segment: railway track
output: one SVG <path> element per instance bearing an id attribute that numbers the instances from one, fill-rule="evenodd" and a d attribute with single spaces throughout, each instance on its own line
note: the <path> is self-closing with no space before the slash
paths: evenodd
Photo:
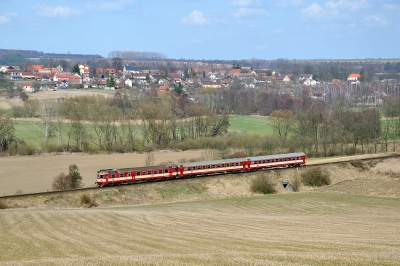
<path id="1" fill-rule="evenodd" d="M 308 159 L 306 165 L 301 167 L 335 164 L 347 162 L 358 161 L 366 161 L 370 160 L 383 159 L 396 158 L 400 156 L 400 153 L 386 153 L 384 154 L 372 154 L 352 156 L 345 157 L 323 158 L 316 158 Z M 106 188 L 92 187 L 86 187 L 72 190 L 60 191 L 52 191 L 32 193 L 14 195 L 0 196 L 0 199 L 9 199 L 16 198 L 38 196 L 36 197 L 45 196 L 58 195 L 63 194 L 96 191 L 100 189 L 104 189 Z M 160 180 L 144 182 L 140 182 L 126 185 L 136 185 L 134 186 L 145 185 L 154 182 L 163 182 L 174 181 L 178 179 L 168 179 L 166 180 Z M 290 168 L 275 168 L 272 170 L 283 171 Z M 204 178 L 211 177 L 216 175 L 205 176 L 197 177 L 195 178 Z M 262 169 L 266 171 L 273 169 Z M 247 174 L 245 173 L 238 173 L 241 174 Z M 222 174 L 215 174 L 220 175 Z"/>

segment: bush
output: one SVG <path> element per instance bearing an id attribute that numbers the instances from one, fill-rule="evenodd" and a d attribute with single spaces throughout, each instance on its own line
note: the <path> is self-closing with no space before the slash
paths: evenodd
<path id="1" fill-rule="evenodd" d="M 8 209 L 9 207 L 7 203 L 5 201 L 1 200 L 0 201 L 0 209 Z"/>
<path id="2" fill-rule="evenodd" d="M 155 161 L 155 157 L 153 153 L 146 153 L 145 166 L 150 166 L 154 165 Z"/>
<path id="3" fill-rule="evenodd" d="M 61 173 L 55 177 L 52 184 L 52 189 L 54 190 L 58 190 L 63 191 L 71 189 L 71 184 L 69 176 L 68 176 L 63 173 Z"/>
<path id="4" fill-rule="evenodd" d="M 354 160 L 356 161 L 351 161 L 350 163 L 353 167 L 358 168 L 362 170 L 367 170 L 368 168 L 368 166 L 364 164 L 361 160 Z"/>
<path id="5" fill-rule="evenodd" d="M 242 158 L 247 157 L 246 153 L 243 151 L 237 151 L 233 153 L 230 155 L 226 157 L 228 158 Z"/>
<path id="6" fill-rule="evenodd" d="M 82 177 L 79 172 L 79 169 L 76 164 L 74 164 L 69 166 L 69 172 L 68 176 L 70 180 L 72 189 L 79 188 L 83 187 L 82 186 L 82 181 L 81 183 Z"/>
<path id="7" fill-rule="evenodd" d="M 298 192 L 300 188 L 301 184 L 301 179 L 299 175 L 298 174 L 294 174 L 291 179 L 290 183 L 292 187 L 294 192 Z"/>
<path id="8" fill-rule="evenodd" d="M 82 181 L 81 183 L 82 178 L 79 172 L 79 171 L 78 167 L 74 164 L 69 166 L 69 174 L 67 175 L 63 174 L 65 173 L 60 173 L 59 175 L 55 177 L 53 181 L 52 188 L 54 190 L 59 190 L 63 191 L 71 189 L 81 188 L 82 186 Z"/>
<path id="9" fill-rule="evenodd" d="M 14 118 L 20 118 L 27 117 L 28 115 L 28 111 L 25 107 L 21 106 L 12 106 L 11 109 L 12 114 Z"/>
<path id="10" fill-rule="evenodd" d="M 97 207 L 98 205 L 95 201 L 94 197 L 88 194 L 89 193 L 85 193 L 80 195 L 80 205 L 83 206 L 90 208 L 93 207 Z"/>
<path id="11" fill-rule="evenodd" d="M 271 194 L 276 193 L 275 185 L 271 179 L 267 176 L 266 175 L 258 174 L 256 178 L 252 180 L 251 185 L 251 187 L 250 187 L 253 192 L 265 194 Z"/>
<path id="12" fill-rule="evenodd" d="M 34 146 L 23 141 L 20 141 L 18 148 L 18 154 L 21 155 L 34 155 L 36 151 L 36 150 Z"/>
<path id="13" fill-rule="evenodd" d="M 320 167 L 313 167 L 305 169 L 305 172 L 301 173 L 301 175 L 302 181 L 304 185 L 321 187 L 319 186 L 329 185 L 331 182 L 330 178 L 328 173 L 322 171 Z"/>

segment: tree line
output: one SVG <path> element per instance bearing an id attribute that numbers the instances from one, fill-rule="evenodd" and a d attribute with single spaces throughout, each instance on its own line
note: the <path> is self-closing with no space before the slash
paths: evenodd
<path id="1" fill-rule="evenodd" d="M 211 137 L 227 133 L 229 125 L 228 115 L 217 115 L 206 107 L 189 101 L 185 96 L 170 92 L 159 95 L 155 93 L 149 94 L 139 98 L 132 98 L 127 94 L 117 91 L 112 99 L 101 95 L 73 97 L 56 101 L 46 100 L 41 101 L 29 99 L 25 101 L 23 107 L 13 106 L 12 111 L 13 117 L 39 118 L 40 122 L 33 120 L 28 120 L 43 136 L 43 148 L 47 149 L 55 146 L 59 149 L 66 151 L 85 151 L 98 150 L 127 152 L 140 151 L 146 148 L 170 148 L 177 142 L 187 139 L 196 139 L 204 137 Z M 0 129 L 3 141 L 2 151 L 6 151 L 13 142 L 18 145 L 16 141 L 10 113 L 4 112 L 0 119 L 5 126 Z"/>

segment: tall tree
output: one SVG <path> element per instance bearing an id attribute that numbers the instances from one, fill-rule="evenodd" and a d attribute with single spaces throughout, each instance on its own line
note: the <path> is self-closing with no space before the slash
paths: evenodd
<path id="1" fill-rule="evenodd" d="M 80 70 L 78 64 L 76 64 L 73 66 L 72 73 L 75 73 L 80 74 Z"/>
<path id="2" fill-rule="evenodd" d="M 115 57 L 111 59 L 111 64 L 112 66 L 116 71 L 118 74 L 118 71 L 122 71 L 124 67 L 123 60 L 123 59 L 119 57 Z"/>
<path id="3" fill-rule="evenodd" d="M 279 137 L 286 139 L 290 130 L 291 130 L 294 125 L 295 121 L 295 117 L 293 115 L 292 111 L 288 110 L 274 110 L 270 115 L 270 119 L 272 122 L 273 126 L 277 132 Z"/>

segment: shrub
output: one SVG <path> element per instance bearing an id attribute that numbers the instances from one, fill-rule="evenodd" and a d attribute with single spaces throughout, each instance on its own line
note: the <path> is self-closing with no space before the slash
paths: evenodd
<path id="1" fill-rule="evenodd" d="M 0 209 L 8 209 L 9 207 L 7 203 L 3 200 L 0 200 Z"/>
<path id="2" fill-rule="evenodd" d="M 98 205 L 95 201 L 94 197 L 88 194 L 89 193 L 83 193 L 85 194 L 81 194 L 79 199 L 80 201 L 80 205 L 83 206 L 90 208 L 93 207 L 97 207 Z"/>
<path id="3" fill-rule="evenodd" d="M 26 108 L 22 106 L 13 106 L 12 105 L 11 110 L 13 117 L 18 118 L 26 117 L 28 116 L 28 112 Z"/>
<path id="4" fill-rule="evenodd" d="M 66 190 L 71 189 L 70 178 L 66 175 L 63 173 L 61 173 L 55 177 L 52 184 L 52 189 L 55 190 L 65 191 Z"/>
<path id="5" fill-rule="evenodd" d="M 247 157 L 246 153 L 243 151 L 237 151 L 233 153 L 226 158 L 242 158 Z"/>
<path id="6" fill-rule="evenodd" d="M 74 164 L 69 166 L 69 172 L 68 176 L 70 180 L 72 189 L 79 188 L 83 187 L 82 186 L 82 181 L 81 183 L 82 177 L 79 172 L 79 169 L 76 164 Z"/>
<path id="7" fill-rule="evenodd" d="M 301 184 L 301 179 L 299 175 L 298 174 L 294 174 L 291 179 L 290 183 L 294 192 L 298 192 L 300 188 Z"/>
<path id="8" fill-rule="evenodd" d="M 36 150 L 34 146 L 23 141 L 21 141 L 18 146 L 18 154 L 21 155 L 34 155 L 36 152 Z"/>
<path id="9" fill-rule="evenodd" d="M 301 176 L 303 184 L 310 186 L 316 186 L 321 187 L 319 186 L 329 185 L 331 182 L 329 175 L 327 172 L 323 172 L 320 167 L 312 167 L 306 169 L 305 172 L 301 173 Z"/>
<path id="10" fill-rule="evenodd" d="M 155 157 L 153 153 L 146 153 L 145 166 L 150 166 L 154 165 L 155 161 Z"/>
<path id="11" fill-rule="evenodd" d="M 251 183 L 251 187 L 250 187 L 253 192 L 265 194 L 272 194 L 276 192 L 275 185 L 271 179 L 267 176 L 266 175 L 258 174 L 256 178 L 253 179 Z"/>
<path id="12" fill-rule="evenodd" d="M 71 189 L 81 188 L 82 186 L 82 176 L 80 175 L 78 167 L 74 164 L 69 166 L 69 174 L 67 175 L 63 174 L 65 173 L 61 173 L 53 179 L 52 188 L 54 190 L 59 190 L 63 191 Z"/>
<path id="13" fill-rule="evenodd" d="M 368 166 L 364 164 L 361 160 L 354 160 L 356 161 L 351 161 L 350 163 L 353 167 L 358 168 L 362 170 L 367 170 L 368 168 Z"/>

